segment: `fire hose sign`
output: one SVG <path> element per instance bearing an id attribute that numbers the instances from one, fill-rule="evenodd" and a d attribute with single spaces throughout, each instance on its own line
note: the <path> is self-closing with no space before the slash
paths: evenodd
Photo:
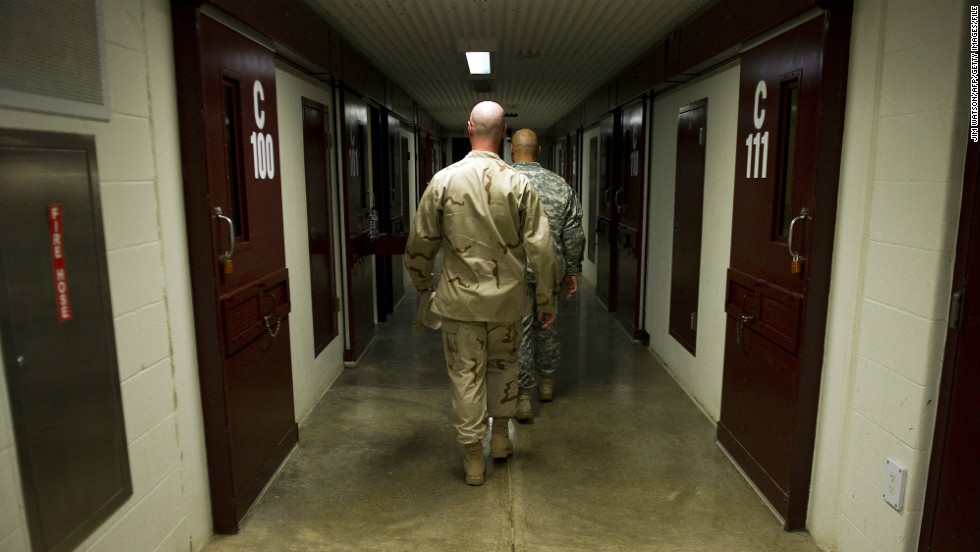
<path id="1" fill-rule="evenodd" d="M 48 206 L 48 212 L 52 259 L 58 316 L 61 322 L 70 320 L 72 316 L 68 291 L 68 284 L 65 266 L 64 253 L 62 206 L 58 204 Z"/>

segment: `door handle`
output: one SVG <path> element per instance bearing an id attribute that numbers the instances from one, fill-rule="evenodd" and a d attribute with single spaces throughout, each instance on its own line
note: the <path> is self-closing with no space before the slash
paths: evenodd
<path id="1" fill-rule="evenodd" d="M 790 222 L 787 240 L 787 246 L 791 257 L 796 261 L 804 260 L 805 258 L 793 249 L 793 239 L 795 224 L 801 220 L 809 217 L 809 212 L 805 207 L 800 210 L 800 215 L 796 217 Z"/>
<path id="2" fill-rule="evenodd" d="M 952 294 L 949 317 L 948 326 L 951 329 L 958 331 L 961 329 L 962 316 L 964 301 L 965 290 L 961 290 Z"/>
<path id="3" fill-rule="evenodd" d="M 754 314 L 742 314 L 739 318 L 736 324 L 736 344 L 742 344 L 743 327 L 751 323 L 754 318 Z"/>
<path id="4" fill-rule="evenodd" d="M 220 262 L 224 263 L 230 260 L 234 252 L 235 240 L 235 232 L 234 223 L 232 219 L 224 215 L 221 206 L 214 208 L 215 216 L 224 221 L 229 225 L 229 249 L 219 257 Z"/>

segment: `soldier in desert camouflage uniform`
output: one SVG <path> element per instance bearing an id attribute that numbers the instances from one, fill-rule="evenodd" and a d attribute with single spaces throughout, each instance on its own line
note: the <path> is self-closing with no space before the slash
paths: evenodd
<path id="1" fill-rule="evenodd" d="M 548 217 L 554 243 L 558 265 L 563 277 L 562 283 L 567 299 L 577 291 L 578 276 L 581 272 L 585 238 L 581 222 L 583 215 L 580 202 L 568 184 L 558 175 L 542 167 L 537 161 L 541 149 L 536 135 L 531 129 L 521 129 L 512 136 L 511 152 L 515 168 L 529 178 L 537 190 L 542 204 Z M 537 321 L 533 314 L 524 318 L 519 366 L 519 392 L 516 419 L 523 421 L 532 420 L 531 390 L 535 385 L 535 371 L 540 375 L 538 382 L 539 400 L 547 402 L 554 398 L 554 374 L 560 362 L 560 347 L 557 330 L 554 326 L 544 327 Z M 534 293 L 536 276 L 528 273 L 529 293 Z"/>
<path id="2" fill-rule="evenodd" d="M 531 313 L 534 302 L 543 326 L 550 326 L 555 319 L 560 285 L 549 226 L 536 191 L 528 179 L 501 160 L 496 153 L 506 131 L 503 108 L 492 102 L 483 102 L 474 107 L 466 128 L 473 149 L 464 159 L 438 172 L 425 190 L 409 234 L 403 262 L 421 296 L 435 286 L 432 272 L 436 254 L 442 246 L 444 255 L 438 290 L 432 299 L 431 310 L 442 317 L 442 332 L 447 368 L 453 387 L 453 419 L 459 442 L 465 446 L 464 470 L 467 484 L 478 485 L 484 482 L 485 461 L 481 442 L 488 432 L 488 415 L 493 418 L 490 452 L 493 458 L 507 458 L 514 450 L 508 434 L 509 419 L 515 415 L 517 396 L 517 364 L 522 318 Z M 528 294 L 525 277 L 529 262 L 538 280 L 537 292 L 532 301 Z"/>

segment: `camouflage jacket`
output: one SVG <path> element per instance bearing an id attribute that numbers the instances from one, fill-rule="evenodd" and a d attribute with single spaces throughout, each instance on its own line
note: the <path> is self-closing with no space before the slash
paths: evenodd
<path id="1" fill-rule="evenodd" d="M 468 321 L 506 322 L 519 319 L 531 313 L 525 277 L 528 262 L 537 277 L 536 303 L 539 312 L 553 313 L 557 311 L 557 298 L 560 285 L 550 228 L 536 190 L 529 180 L 490 152 L 471 151 L 464 159 L 438 172 L 425 190 L 410 229 L 404 259 L 404 263 L 416 288 L 421 290 L 434 287 L 433 270 L 437 252 L 444 245 L 444 255 L 437 294 L 433 300 L 432 311 L 446 318 Z"/>
<path id="2" fill-rule="evenodd" d="M 579 275 L 582 270 L 582 263 L 585 244 L 585 236 L 582 226 L 583 211 L 579 199 L 560 175 L 543 168 L 538 162 L 516 162 L 513 167 L 529 178 L 537 190 L 541 202 L 548 217 L 554 243 L 560 275 Z M 535 276 L 529 273 L 528 278 L 530 282 L 535 282 Z"/>

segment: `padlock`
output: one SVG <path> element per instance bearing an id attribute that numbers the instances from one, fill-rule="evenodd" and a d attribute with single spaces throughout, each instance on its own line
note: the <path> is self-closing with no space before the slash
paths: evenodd
<path id="1" fill-rule="evenodd" d="M 791 262 L 791 274 L 798 274 L 801 272 L 802 264 L 802 260 L 798 256 L 794 256 Z"/>
<path id="2" fill-rule="evenodd" d="M 232 274 L 234 269 L 233 262 L 231 259 L 227 259 L 222 262 L 224 274 L 228 275 Z"/>

